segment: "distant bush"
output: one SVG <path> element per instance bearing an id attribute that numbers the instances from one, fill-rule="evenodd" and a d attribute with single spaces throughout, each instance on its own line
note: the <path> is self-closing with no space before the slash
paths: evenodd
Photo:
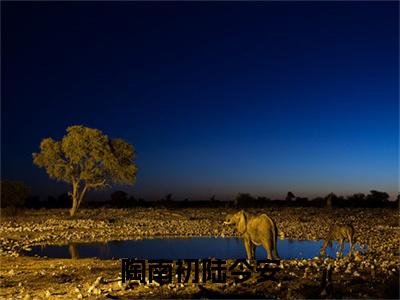
<path id="1" fill-rule="evenodd" d="M 289 191 L 287 194 L 286 199 L 285 197 L 285 201 L 290 202 L 294 199 L 295 199 L 295 195 L 291 192 Z"/>
<path id="2" fill-rule="evenodd" d="M 42 207 L 43 207 L 43 205 L 42 201 L 41 201 L 39 196 L 29 196 L 28 198 L 27 196 L 25 203 L 25 207 L 31 209 L 38 209 Z"/>
<path id="3" fill-rule="evenodd" d="M 211 196 L 208 200 L 190 200 L 186 197 L 183 201 L 174 200 L 171 193 L 157 201 L 146 201 L 141 198 L 136 199 L 135 197 L 129 196 L 126 192 L 117 190 L 112 193 L 108 201 L 99 200 L 97 201 L 88 201 L 82 205 L 86 208 L 99 208 L 103 207 L 120 208 L 147 207 L 159 207 L 171 209 L 184 208 L 234 208 L 238 209 L 243 208 L 295 207 L 309 207 L 324 208 L 327 204 L 327 197 L 317 197 L 310 200 L 305 197 L 296 197 L 292 198 L 290 194 L 283 200 L 272 200 L 266 197 L 254 197 L 248 193 L 240 193 L 231 201 L 225 201 L 217 200 L 215 196 Z M 389 194 L 373 190 L 367 196 L 361 193 L 357 193 L 346 197 L 329 194 L 332 208 L 349 207 L 386 207 L 399 208 L 400 200 L 400 196 L 398 196 L 396 201 L 389 201 Z M 57 197 L 49 196 L 42 202 L 38 196 L 25 197 L 26 201 L 20 202 L 13 200 L 21 207 L 24 203 L 26 208 L 69 208 L 72 201 L 70 194 L 64 193 Z M 4 198 L 3 193 L 10 189 L 6 187 L 6 189 L 2 189 L 2 198 Z M 2 207 L 6 206 L 7 201 L 2 203 Z"/>
<path id="4" fill-rule="evenodd" d="M 1 208 L 9 208 L 14 211 L 17 209 L 22 208 L 25 204 L 26 199 L 29 194 L 29 190 L 27 186 L 23 182 L 15 181 L 1 181 Z"/>
<path id="5" fill-rule="evenodd" d="M 239 193 L 234 200 L 234 206 L 237 208 L 252 207 L 255 202 L 255 198 L 248 193 Z"/>
<path id="6" fill-rule="evenodd" d="M 369 195 L 366 196 L 365 200 L 369 206 L 370 206 L 374 207 L 383 205 L 388 203 L 389 201 L 389 196 L 386 192 L 382 192 L 374 190 L 371 190 Z"/>
<path id="7" fill-rule="evenodd" d="M 118 191 L 113 192 L 111 195 L 111 206 L 119 207 L 123 207 L 127 205 L 127 202 L 128 196 L 126 192 L 118 190 Z"/>

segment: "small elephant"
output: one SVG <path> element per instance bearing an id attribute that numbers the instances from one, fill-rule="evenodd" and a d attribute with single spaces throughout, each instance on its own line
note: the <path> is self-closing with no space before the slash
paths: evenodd
<path id="1" fill-rule="evenodd" d="M 328 234 L 324 241 L 323 245 L 320 251 L 320 255 L 321 259 L 324 256 L 326 248 L 327 248 L 329 244 L 331 247 L 332 243 L 332 240 L 340 241 L 340 245 L 339 256 L 340 258 L 342 255 L 344 240 L 348 240 L 350 244 L 350 249 L 349 253 L 350 255 L 353 250 L 354 236 L 354 230 L 353 226 L 349 224 L 342 225 L 338 225 L 334 224 L 336 225 L 331 226 Z"/>
<path id="2" fill-rule="evenodd" d="M 277 252 L 277 235 L 278 237 L 277 227 L 274 221 L 270 217 L 265 214 L 262 214 L 258 216 L 250 215 L 242 210 L 232 215 L 227 215 L 224 225 L 231 225 L 235 224 L 238 231 L 242 236 L 245 245 L 247 256 L 249 260 L 254 260 L 256 246 L 262 245 L 265 249 L 267 253 L 268 259 L 272 259 L 272 250 L 274 253 L 275 259 L 280 259 Z"/>

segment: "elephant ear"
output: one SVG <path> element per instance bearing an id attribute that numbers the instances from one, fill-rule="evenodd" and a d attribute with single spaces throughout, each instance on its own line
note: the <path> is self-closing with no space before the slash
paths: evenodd
<path id="1" fill-rule="evenodd" d="M 244 234 L 246 232 L 247 228 L 247 217 L 244 211 L 243 210 L 239 212 L 239 222 L 237 224 L 237 229 L 240 234 Z"/>

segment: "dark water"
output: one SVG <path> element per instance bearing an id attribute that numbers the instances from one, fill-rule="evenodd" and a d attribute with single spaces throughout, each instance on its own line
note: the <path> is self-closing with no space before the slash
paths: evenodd
<path id="1" fill-rule="evenodd" d="M 176 238 L 163 238 L 136 240 L 120 241 L 113 241 L 105 243 L 90 243 L 72 244 L 60 246 L 38 246 L 32 247 L 32 251 L 26 253 L 26 255 L 33 256 L 37 255 L 52 258 L 83 258 L 96 257 L 100 259 L 138 258 L 141 259 L 178 259 L 193 258 L 198 259 L 212 257 L 223 259 L 229 259 L 246 258 L 246 254 L 243 242 L 238 238 L 222 238 L 199 237 L 186 239 Z M 312 258 L 319 255 L 319 251 L 322 245 L 323 241 L 286 240 L 278 240 L 278 253 L 282 259 L 301 258 Z M 333 243 L 332 248 L 327 247 L 326 254 L 334 258 L 339 248 L 339 243 Z M 256 250 L 256 259 L 266 259 L 266 253 L 263 247 L 259 246 Z M 346 255 L 349 250 L 349 244 L 345 243 L 343 254 Z M 359 250 L 359 246 L 355 246 L 355 249 Z"/>

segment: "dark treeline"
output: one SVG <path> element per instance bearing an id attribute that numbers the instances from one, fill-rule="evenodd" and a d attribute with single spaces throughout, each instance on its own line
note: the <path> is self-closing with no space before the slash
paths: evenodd
<path id="1" fill-rule="evenodd" d="M 220 201 L 214 196 L 207 200 L 202 201 L 185 199 L 180 201 L 174 200 L 172 194 L 168 194 L 158 201 L 146 201 L 141 198 L 137 198 L 130 196 L 124 191 L 115 191 L 111 193 L 109 200 L 105 201 L 87 201 L 82 204 L 82 207 L 91 208 L 98 208 L 102 207 L 115 208 L 154 207 L 176 208 L 195 207 L 214 207 L 237 208 L 254 208 L 277 207 L 341 207 L 389 207 L 398 208 L 400 196 L 398 195 L 396 201 L 389 201 L 389 194 L 382 192 L 373 190 L 367 195 L 360 193 L 345 197 L 336 195 L 332 193 L 323 197 L 318 197 L 311 199 L 295 196 L 292 192 L 288 192 L 285 199 L 274 200 L 264 197 L 254 197 L 250 194 L 246 193 L 239 193 L 232 201 Z M 29 189 L 21 182 L 2 181 L 1 198 L 1 207 L 24 208 L 34 209 L 45 208 L 70 208 L 72 201 L 70 194 L 64 193 L 57 197 L 49 196 L 45 199 L 35 196 L 29 196 Z"/>

